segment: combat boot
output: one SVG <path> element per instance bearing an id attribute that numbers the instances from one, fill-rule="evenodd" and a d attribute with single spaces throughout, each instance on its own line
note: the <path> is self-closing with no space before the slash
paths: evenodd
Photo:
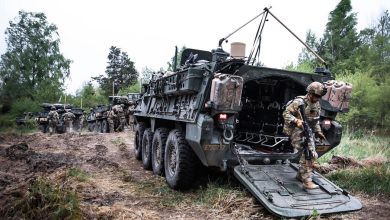
<path id="1" fill-rule="evenodd" d="M 311 181 L 306 181 L 302 183 L 304 184 L 303 185 L 305 189 L 315 189 L 319 188 L 319 186 L 315 184 Z"/>

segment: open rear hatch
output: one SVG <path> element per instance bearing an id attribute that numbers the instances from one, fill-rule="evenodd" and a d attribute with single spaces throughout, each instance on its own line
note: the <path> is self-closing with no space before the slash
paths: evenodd
<path id="1" fill-rule="evenodd" d="M 276 165 L 254 165 L 236 166 L 234 169 L 234 174 L 239 181 L 272 213 L 284 217 L 298 217 L 311 215 L 315 209 L 319 214 L 345 212 L 359 210 L 363 207 L 358 200 L 316 172 L 313 172 L 313 181 L 321 188 L 312 190 L 307 190 L 303 188 L 302 183 L 295 178 L 298 170 L 297 164 L 278 164 Z"/>

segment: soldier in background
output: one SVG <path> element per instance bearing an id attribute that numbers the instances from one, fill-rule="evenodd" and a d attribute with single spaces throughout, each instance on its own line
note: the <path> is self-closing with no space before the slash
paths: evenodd
<path id="1" fill-rule="evenodd" d="M 55 133 L 57 125 L 59 122 L 59 115 L 57 111 L 56 110 L 55 106 L 52 106 L 50 112 L 49 111 L 47 118 L 48 118 L 49 128 L 49 132 L 51 136 L 54 130 Z"/>
<path id="2" fill-rule="evenodd" d="M 115 131 L 114 128 L 114 121 L 116 120 L 117 116 L 117 111 L 113 106 L 112 108 L 108 113 L 107 122 L 108 120 L 109 128 L 109 132 L 113 132 Z"/>
<path id="3" fill-rule="evenodd" d="M 134 131 L 134 127 L 135 119 L 133 113 L 134 115 L 135 105 L 131 105 L 129 108 L 129 120 L 128 124 L 129 122 L 129 127 L 130 127 L 132 131 Z"/>
<path id="4" fill-rule="evenodd" d="M 73 122 L 75 118 L 75 115 L 69 110 L 71 109 L 67 109 L 64 111 L 66 111 L 63 116 L 63 117 L 65 124 L 67 132 L 73 132 Z"/>
<path id="5" fill-rule="evenodd" d="M 317 137 L 324 139 L 326 139 L 320 128 L 319 122 L 321 107 L 319 101 L 326 92 L 324 85 L 318 82 L 313 82 L 306 88 L 307 94 L 304 96 L 299 96 L 287 103 L 285 111 L 283 112 L 284 124 L 283 132 L 289 136 L 292 146 L 301 153 L 301 156 L 299 162 L 300 166 L 297 175 L 297 179 L 303 182 L 304 189 L 314 189 L 320 187 L 312 182 L 312 165 L 308 164 L 305 158 L 302 145 L 304 141 L 303 126 L 303 121 L 299 106 L 304 105 L 304 112 L 308 124 Z M 315 150 L 315 146 L 308 146 L 313 155 L 312 162 L 314 164 L 318 156 Z"/>
<path id="6" fill-rule="evenodd" d="M 81 131 L 82 131 L 85 119 L 85 117 L 84 113 L 80 115 L 79 120 L 79 133 L 81 133 Z"/>
<path id="7" fill-rule="evenodd" d="M 117 131 L 123 131 L 126 123 L 126 117 L 124 109 L 124 106 L 125 108 L 124 104 L 122 104 L 118 107 L 118 120 L 117 122 L 118 126 L 116 130 Z"/>

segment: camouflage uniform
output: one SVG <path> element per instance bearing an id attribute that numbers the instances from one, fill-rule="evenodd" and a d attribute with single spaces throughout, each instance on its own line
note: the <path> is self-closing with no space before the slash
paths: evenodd
<path id="1" fill-rule="evenodd" d="M 65 112 L 63 116 L 67 132 L 73 132 L 73 122 L 75 118 L 75 116 L 70 110 L 66 110 L 66 114 Z"/>
<path id="2" fill-rule="evenodd" d="M 85 118 L 84 114 L 81 114 L 79 118 L 79 132 L 81 132 L 82 131 L 85 119 Z"/>
<path id="3" fill-rule="evenodd" d="M 134 127 L 135 119 L 133 113 L 134 115 L 135 106 L 133 105 L 132 104 L 129 108 L 129 126 L 132 130 L 133 131 L 134 131 Z"/>
<path id="4" fill-rule="evenodd" d="M 108 112 L 107 122 L 108 120 L 109 128 L 109 132 L 113 132 L 115 131 L 114 128 L 114 121 L 116 120 L 117 116 L 116 108 L 115 110 L 114 107 Z"/>
<path id="5" fill-rule="evenodd" d="M 118 123 L 117 131 L 123 131 L 126 124 L 126 112 L 124 110 L 125 107 L 124 104 L 121 104 L 121 105 L 117 107 L 118 113 L 117 123 Z"/>
<path id="6" fill-rule="evenodd" d="M 303 153 L 303 148 L 302 143 L 304 142 L 303 129 L 297 126 L 296 121 L 298 120 L 302 120 L 302 117 L 299 108 L 300 105 L 304 105 L 304 113 L 308 124 L 311 128 L 313 132 L 319 136 L 323 136 L 319 122 L 321 107 L 319 101 L 312 103 L 309 99 L 309 93 L 305 96 L 299 96 L 294 99 L 288 103 L 286 108 L 284 112 L 283 111 L 284 125 L 283 132 L 290 137 L 291 144 L 298 152 Z M 308 165 L 304 155 L 302 154 L 299 161 L 300 166 L 299 171 L 297 178 L 299 179 L 304 183 L 312 183 L 312 167 Z M 318 157 L 318 156 L 315 150 L 315 146 L 308 145 L 310 151 L 311 150 L 313 154 L 312 164 Z M 315 82 L 314 86 L 319 86 L 318 91 L 323 88 L 322 84 Z M 314 85 L 310 84 L 308 87 L 308 92 L 311 87 L 309 87 Z M 316 187 L 315 183 L 312 187 Z"/>
<path id="7" fill-rule="evenodd" d="M 54 131 L 55 133 L 57 125 L 59 122 L 59 116 L 58 112 L 57 112 L 55 107 L 52 107 L 50 113 L 49 111 L 48 116 L 49 128 L 50 136 Z"/>

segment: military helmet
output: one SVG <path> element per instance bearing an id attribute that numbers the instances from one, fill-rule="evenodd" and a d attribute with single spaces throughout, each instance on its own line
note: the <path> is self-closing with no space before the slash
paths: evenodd
<path id="1" fill-rule="evenodd" d="M 51 107 L 51 110 L 56 110 L 56 108 L 53 104 Z"/>
<path id="2" fill-rule="evenodd" d="M 326 94 L 327 90 L 326 88 L 322 83 L 318 82 L 313 82 L 309 84 L 306 90 L 309 94 L 313 94 L 319 96 L 324 96 Z"/>

